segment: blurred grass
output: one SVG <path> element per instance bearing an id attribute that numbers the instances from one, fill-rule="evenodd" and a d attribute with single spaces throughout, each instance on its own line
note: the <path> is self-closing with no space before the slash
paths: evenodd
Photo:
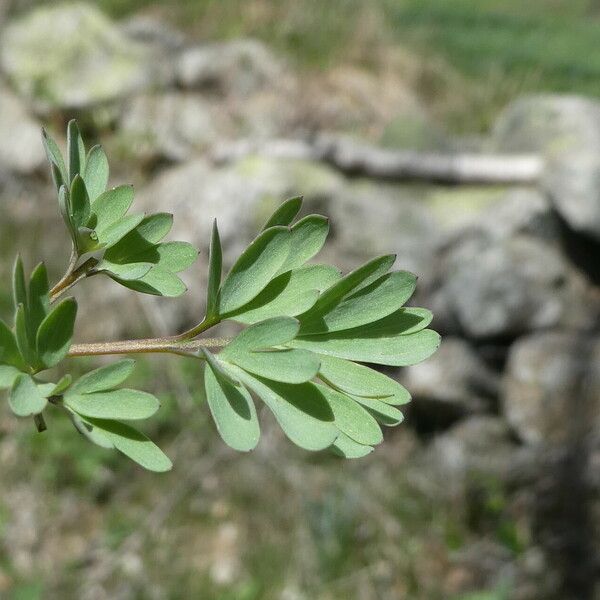
<path id="1" fill-rule="evenodd" d="M 437 110 L 451 129 L 462 131 L 481 131 L 488 127 L 497 111 L 516 94 L 533 91 L 569 92 L 600 96 L 600 2 L 596 0 L 461 0 L 338 0 L 325 2 L 318 0 L 178 0 L 165 4 L 154 0 L 100 0 L 97 4 L 114 17 L 124 17 L 142 10 L 153 12 L 206 39 L 222 39 L 251 36 L 264 40 L 301 66 L 325 69 L 347 60 L 360 61 L 368 65 L 385 46 L 401 46 L 425 61 L 421 92 L 436 97 L 443 96 L 446 106 Z M 453 79 L 452 71 L 465 78 Z M 445 98 L 454 94 L 461 99 Z"/>

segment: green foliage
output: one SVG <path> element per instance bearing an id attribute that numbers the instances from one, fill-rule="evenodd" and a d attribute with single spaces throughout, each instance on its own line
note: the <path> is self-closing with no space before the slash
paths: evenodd
<path id="1" fill-rule="evenodd" d="M 163 338 L 72 346 L 77 307 L 74 298 L 61 299 L 62 294 L 85 277 L 102 274 L 136 292 L 175 297 L 186 290 L 178 274 L 194 262 L 198 251 L 186 242 L 163 241 L 173 225 L 172 214 L 128 215 L 134 195 L 130 185 L 106 189 L 109 174 L 108 161 L 99 145 L 87 152 L 75 121 L 68 123 L 67 154 L 64 160 L 56 143 L 45 132 L 43 138 L 58 194 L 58 204 L 74 246 L 71 261 L 63 278 L 51 289 L 43 262 L 35 268 L 27 281 L 22 260 L 17 257 L 13 274 L 14 328 L 0 321 L 0 388 L 9 390 L 9 405 L 17 417 L 34 416 L 39 431 L 45 428 L 43 413 L 52 406 L 68 417 L 78 433 L 102 449 L 116 449 L 146 469 L 159 472 L 171 469 L 171 462 L 155 444 L 128 423 L 151 418 L 160 408 L 159 400 L 147 392 L 119 387 L 132 373 L 135 362 L 127 358 L 86 373 L 74 382 L 68 373 L 54 383 L 41 378 L 43 372 L 60 364 L 68 356 L 153 352 L 164 352 L 191 357 L 203 369 L 204 389 L 211 415 L 224 442 L 236 450 L 249 451 L 256 446 L 261 435 L 255 400 L 265 403 L 291 442 L 312 452 L 327 449 L 350 459 L 368 455 L 383 439 L 381 426 L 396 426 L 404 419 L 399 407 L 410 400 L 410 395 L 400 384 L 366 364 L 406 366 L 428 358 L 439 345 L 439 335 L 427 328 L 433 316 L 425 309 L 404 307 L 416 287 L 416 276 L 404 271 L 390 272 L 396 257 L 390 254 L 375 258 L 344 276 L 333 266 L 307 263 L 323 248 L 329 229 L 327 218 L 312 214 L 295 221 L 303 205 L 300 197 L 284 201 L 223 277 L 223 258 L 217 223 L 212 227 L 205 315 L 194 328 L 180 335 Z M 246 326 L 232 339 L 215 341 L 199 335 L 227 319 Z"/>

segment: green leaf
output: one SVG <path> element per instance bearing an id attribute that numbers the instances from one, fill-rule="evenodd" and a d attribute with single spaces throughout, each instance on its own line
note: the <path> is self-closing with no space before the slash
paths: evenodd
<path id="1" fill-rule="evenodd" d="M 35 382 L 31 376 L 24 374 L 19 374 L 15 379 L 9 397 L 9 404 L 14 414 L 23 417 L 41 413 L 47 405 L 47 399 L 41 394 Z"/>
<path id="2" fill-rule="evenodd" d="M 252 351 L 236 353 L 233 357 L 227 359 L 245 370 L 262 377 L 276 381 L 288 383 L 302 383 L 311 380 L 317 375 L 320 364 L 318 356 L 309 351 L 298 349 L 283 349 L 272 351 Z"/>
<path id="3" fill-rule="evenodd" d="M 50 395 L 60 395 L 64 393 L 69 387 L 71 385 L 72 379 L 71 375 L 66 374 L 55 384 Z"/>
<path id="4" fill-rule="evenodd" d="M 125 381 L 133 372 L 135 365 L 135 360 L 131 359 L 124 359 L 106 366 L 96 369 L 87 373 L 75 382 L 69 391 L 69 394 L 86 394 L 111 390 Z"/>
<path id="5" fill-rule="evenodd" d="M 13 269 L 13 277 L 12 281 L 13 285 L 13 290 L 14 308 L 17 309 L 21 303 L 24 307 L 28 307 L 26 282 L 22 260 L 19 254 L 15 261 Z"/>
<path id="6" fill-rule="evenodd" d="M 51 170 L 57 190 L 59 190 L 62 185 L 66 183 L 68 178 L 65 163 L 61 152 L 57 144 L 49 135 L 45 129 L 42 129 L 42 139 L 47 158 L 51 165 L 56 168 Z"/>
<path id="7" fill-rule="evenodd" d="M 12 388 L 16 378 L 21 372 L 16 367 L 7 365 L 0 365 L 0 389 L 8 389 Z"/>
<path id="8" fill-rule="evenodd" d="M 299 221 L 291 227 L 291 244 L 287 259 L 279 270 L 282 273 L 300 267 L 321 250 L 326 240 L 329 230 L 329 223 L 326 217 L 319 215 L 309 215 Z"/>
<path id="9" fill-rule="evenodd" d="M 178 273 L 187 269 L 198 258 L 198 251 L 190 244 L 186 242 L 173 241 L 159 244 L 145 251 L 135 255 L 135 262 L 145 262 L 154 264 L 173 273 Z"/>
<path id="10" fill-rule="evenodd" d="M 425 329 L 409 335 L 398 335 L 391 337 L 360 337 L 360 331 L 351 330 L 357 337 L 348 337 L 348 331 L 298 338 L 289 343 L 293 347 L 304 348 L 320 354 L 335 356 L 353 361 L 372 363 L 393 366 L 407 366 L 419 363 L 432 355 L 439 346 L 440 336 L 434 330 Z"/>
<path id="11" fill-rule="evenodd" d="M 67 131 L 67 153 L 69 164 L 69 178 L 68 182 L 72 183 L 76 175 L 81 174 L 85 167 L 85 148 L 76 120 L 72 120 L 68 122 Z"/>
<path id="12" fill-rule="evenodd" d="M 81 176 L 77 174 L 73 179 L 71 186 L 70 198 L 70 202 L 72 221 L 76 227 L 83 227 L 87 225 L 91 213 L 90 202 L 85 184 Z"/>
<path id="13" fill-rule="evenodd" d="M 160 406 L 159 401 L 152 394 L 132 389 L 119 389 L 111 391 L 80 394 L 72 391 L 64 397 L 64 401 L 67 406 L 82 416 L 106 419 L 139 420 L 148 418 L 155 414 Z"/>
<path id="14" fill-rule="evenodd" d="M 0 364 L 9 365 L 21 369 L 25 369 L 25 363 L 19 350 L 15 336 L 9 327 L 0 318 Z"/>
<path id="15" fill-rule="evenodd" d="M 118 450 L 143 467 L 148 470 L 156 472 L 164 472 L 172 469 L 172 464 L 169 458 L 146 436 L 129 425 L 116 421 L 92 418 L 88 417 L 83 420 L 99 430 L 99 433 L 110 441 L 114 446 Z"/>
<path id="16" fill-rule="evenodd" d="M 317 388 L 311 383 L 295 385 L 274 382 L 257 378 L 234 366 L 229 366 L 229 370 L 258 396 L 262 399 L 274 415 L 285 434 L 295 444 L 307 450 L 316 451 L 329 447 L 337 437 L 339 433 L 333 422 L 333 414 L 330 406 Z"/>
<path id="17" fill-rule="evenodd" d="M 41 323 L 48 313 L 50 309 L 49 290 L 47 271 L 44 263 L 40 263 L 34 270 L 30 276 L 28 297 L 29 303 L 27 314 L 27 325 L 31 342 L 35 339 L 35 335 Z"/>
<path id="18" fill-rule="evenodd" d="M 357 459 L 368 455 L 373 451 L 373 447 L 367 445 L 363 445 L 356 442 L 348 436 L 341 432 L 338 437 L 334 442 L 332 446 L 332 450 L 341 457 L 348 459 Z"/>
<path id="19" fill-rule="evenodd" d="M 109 248 L 118 242 L 139 225 L 144 218 L 144 214 L 126 216 L 102 229 L 97 228 L 96 231 L 98 244 L 100 247 Z"/>
<path id="20" fill-rule="evenodd" d="M 349 395 L 378 398 L 389 404 L 404 404 L 410 401 L 410 395 L 406 389 L 393 379 L 368 367 L 346 360 L 332 356 L 320 355 L 321 363 L 319 377 L 332 386 Z"/>
<path id="21" fill-rule="evenodd" d="M 387 266 L 393 258 L 391 255 L 387 255 L 375 258 L 353 271 L 349 273 L 323 292 L 315 305 L 308 311 L 298 318 L 303 323 L 311 323 L 314 319 L 318 319 L 329 312 L 342 301 L 344 297 L 357 288 L 367 280 L 375 273 L 378 273 L 382 267 Z"/>
<path id="22" fill-rule="evenodd" d="M 386 426 L 395 426 L 402 422 L 404 417 L 401 411 L 387 403 L 381 398 L 371 398 L 356 396 L 352 396 L 353 399 L 367 409 L 369 413 L 373 415 L 376 420 Z"/>
<path id="23" fill-rule="evenodd" d="M 15 334 L 17 345 L 21 355 L 26 363 L 34 368 L 38 366 L 38 359 L 34 348 L 30 343 L 26 319 L 25 307 L 21 304 L 20 304 L 16 311 L 15 326 Z"/>
<path id="24" fill-rule="evenodd" d="M 109 177 L 109 167 L 108 160 L 104 151 L 101 146 L 96 145 L 88 153 L 83 176 L 90 200 L 92 202 L 104 192 L 107 186 Z"/>
<path id="25" fill-rule="evenodd" d="M 375 445 L 381 443 L 383 440 L 382 432 L 375 418 L 366 410 L 350 397 L 340 392 L 331 389 L 318 383 L 317 387 L 330 405 L 334 417 L 334 421 L 338 429 L 360 444 L 369 445 Z"/>
<path id="26" fill-rule="evenodd" d="M 67 413 L 76 429 L 89 441 L 105 449 L 114 449 L 114 444 L 97 428 L 72 411 L 67 407 L 65 407 Z"/>
<path id="27" fill-rule="evenodd" d="M 299 324 L 296 319 L 289 317 L 275 317 L 252 325 L 243 330 L 234 338 L 229 343 L 220 354 L 221 357 L 233 358 L 240 354 L 246 353 L 250 350 L 264 350 L 285 344 L 294 339 L 299 329 Z"/>
<path id="28" fill-rule="evenodd" d="M 37 388 L 40 395 L 46 398 L 50 397 L 53 393 L 55 387 L 55 383 L 36 383 Z"/>
<path id="29" fill-rule="evenodd" d="M 119 280 L 123 280 L 128 281 L 141 279 L 148 273 L 153 266 L 151 263 L 131 263 L 121 264 L 111 263 L 103 259 L 94 269 L 95 272 L 104 272 Z"/>
<path id="30" fill-rule="evenodd" d="M 113 224 L 119 221 L 124 217 L 131 206 L 134 198 L 134 193 L 133 186 L 129 185 L 123 185 L 111 189 L 100 194 L 93 202 L 91 208 L 96 217 L 95 229 L 100 231 L 105 230 Z"/>
<path id="31" fill-rule="evenodd" d="M 271 317 L 282 316 L 295 316 L 308 310 L 318 299 L 320 291 L 327 288 L 340 278 L 339 272 L 336 268 L 325 265 L 308 265 L 280 275 L 273 279 L 261 293 L 249 303 L 224 316 L 242 323 L 251 324 Z"/>
<path id="32" fill-rule="evenodd" d="M 72 221 L 71 216 L 70 200 L 67 188 L 63 184 L 59 189 L 58 197 L 59 209 L 63 219 L 75 246 L 77 247 L 78 236 L 77 231 Z"/>
<path id="33" fill-rule="evenodd" d="M 264 225 L 263 230 L 276 226 L 289 226 L 300 211 L 303 200 L 303 196 L 299 196 L 288 199 L 281 204 Z"/>
<path id="34" fill-rule="evenodd" d="M 235 450 L 248 451 L 256 447 L 260 436 L 260 430 L 255 407 L 250 395 L 242 384 L 234 385 L 227 379 L 222 376 L 221 369 L 215 367 L 215 361 L 214 356 L 212 360 L 207 360 L 207 367 L 205 371 L 205 389 L 208 403 L 218 431 L 224 442 Z M 209 355 L 207 350 L 204 355 Z"/>
<path id="35" fill-rule="evenodd" d="M 319 314 L 312 311 L 309 319 L 302 316 L 301 335 L 330 331 L 334 332 L 357 327 L 379 320 L 393 313 L 402 307 L 413 293 L 416 285 L 416 277 L 411 273 L 401 271 L 387 274 L 355 293 L 347 297 L 325 314 Z"/>
<path id="36" fill-rule="evenodd" d="M 276 226 L 263 231 L 248 247 L 238 259 L 225 279 L 221 288 L 219 312 L 223 314 L 230 312 L 249 302 L 261 292 L 275 275 L 287 257 L 290 247 L 290 232 L 287 228 Z"/>
<path id="37" fill-rule="evenodd" d="M 213 223 L 209 255 L 209 266 L 207 290 L 207 299 L 206 314 L 208 318 L 214 317 L 218 314 L 219 292 L 222 274 L 222 250 L 216 218 Z"/>
<path id="38" fill-rule="evenodd" d="M 48 369 L 58 364 L 65 357 L 68 352 L 71 342 L 77 310 L 77 302 L 72 298 L 67 298 L 59 303 L 48 315 L 41 324 L 37 334 L 37 352 L 42 362 Z"/>
<path id="39" fill-rule="evenodd" d="M 126 280 L 115 277 L 116 280 L 124 286 L 136 291 L 149 294 L 170 297 L 174 297 L 182 295 L 188 289 L 181 279 L 171 272 L 154 265 L 146 274 L 139 278 L 134 280 Z"/>

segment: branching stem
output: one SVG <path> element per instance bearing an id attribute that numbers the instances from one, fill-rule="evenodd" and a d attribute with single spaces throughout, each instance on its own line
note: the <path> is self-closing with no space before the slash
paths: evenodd
<path id="1" fill-rule="evenodd" d="M 191 356 L 202 347 L 209 348 L 222 348 L 231 340 L 220 338 L 206 338 L 194 340 L 179 340 L 175 337 L 165 337 L 163 338 L 153 338 L 106 342 L 75 344 L 71 346 L 68 356 L 73 357 L 100 355 L 155 353 L 168 353 Z"/>
<path id="2" fill-rule="evenodd" d="M 70 263 L 66 273 L 56 285 L 50 290 L 50 301 L 53 302 L 57 300 L 60 296 L 82 279 L 87 276 L 90 271 L 98 264 L 98 260 L 92 257 L 76 268 L 75 267 L 77 256 L 74 261 L 72 255 Z"/>

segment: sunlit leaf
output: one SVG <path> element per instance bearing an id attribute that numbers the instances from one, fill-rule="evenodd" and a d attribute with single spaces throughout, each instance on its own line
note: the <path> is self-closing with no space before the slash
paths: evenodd
<path id="1" fill-rule="evenodd" d="M 210 244 L 209 257 L 209 267 L 207 287 L 206 315 L 210 319 L 218 314 L 219 292 L 222 274 L 222 248 L 216 220 L 215 218 L 213 225 Z"/>
<path id="2" fill-rule="evenodd" d="M 234 338 L 229 343 L 219 355 L 225 358 L 233 358 L 241 353 L 245 353 L 250 350 L 262 350 L 271 348 L 285 344 L 294 339 L 299 329 L 299 324 L 296 319 L 289 317 L 278 317 L 265 320 L 250 326 L 244 329 Z"/>
<path id="3" fill-rule="evenodd" d="M 43 320 L 50 310 L 49 291 L 49 286 L 47 272 L 44 263 L 40 263 L 33 271 L 30 277 L 28 299 L 28 309 L 27 313 L 28 321 L 27 325 L 30 332 L 34 336 Z"/>
<path id="4" fill-rule="evenodd" d="M 329 230 L 329 223 L 326 217 L 319 215 L 310 215 L 295 223 L 291 228 L 290 250 L 286 260 L 279 270 L 280 274 L 281 273 L 300 267 L 321 250 L 326 240 Z"/>
<path id="5" fill-rule="evenodd" d="M 155 472 L 164 472 L 172 469 L 172 464 L 169 458 L 146 436 L 129 425 L 116 421 L 86 417 L 84 421 L 97 428 L 102 436 L 108 439 L 114 446 L 118 450 L 146 469 Z"/>
<path id="6" fill-rule="evenodd" d="M 81 176 L 77 174 L 72 181 L 70 195 L 70 202 L 72 221 L 76 227 L 83 227 L 87 225 L 91 213 L 90 202 L 85 184 Z"/>
<path id="7" fill-rule="evenodd" d="M 92 210 L 96 217 L 95 229 L 101 231 L 107 228 L 124 217 L 131 206 L 134 198 L 134 193 L 133 186 L 129 185 L 122 185 L 106 191 L 96 197 L 91 206 Z"/>
<path id="8" fill-rule="evenodd" d="M 128 215 L 102 229 L 100 228 L 96 228 L 97 239 L 99 246 L 109 248 L 118 242 L 130 232 L 138 226 L 144 218 L 144 214 L 138 214 L 136 215 Z"/>
<path id="9" fill-rule="evenodd" d="M 13 297 L 15 310 L 20 304 L 27 308 L 28 303 L 27 296 L 27 290 L 24 269 L 21 257 L 18 254 L 13 267 L 13 275 L 12 279 L 13 289 Z"/>
<path id="10" fill-rule="evenodd" d="M 347 332 L 338 332 L 330 334 L 316 335 L 304 338 L 297 338 L 288 344 L 294 347 L 304 348 L 320 354 L 339 357 L 354 361 L 372 363 L 393 366 L 408 366 L 422 361 L 429 357 L 439 347 L 440 337 L 434 330 L 424 329 L 413 334 L 407 335 L 398 335 L 391 337 L 360 337 L 361 333 L 357 330 L 356 337 L 347 336 Z"/>
<path id="11" fill-rule="evenodd" d="M 324 291 L 313 307 L 308 311 L 299 317 L 301 323 L 311 323 L 314 319 L 318 319 L 323 315 L 329 312 L 344 299 L 345 296 L 356 290 L 357 287 L 368 279 L 375 273 L 380 271 L 382 267 L 390 263 L 391 256 L 388 255 L 375 258 L 343 277 Z"/>
<path id="12" fill-rule="evenodd" d="M 336 268 L 325 265 L 308 265 L 282 274 L 274 278 L 260 294 L 250 302 L 224 317 L 244 323 L 251 324 L 269 318 L 279 316 L 296 316 L 308 310 L 318 299 L 320 291 L 327 288 L 340 278 L 339 272 Z"/>
<path id="13" fill-rule="evenodd" d="M 110 390 L 116 387 L 122 383 L 130 376 L 134 369 L 135 365 L 135 360 L 131 359 L 124 359 L 99 368 L 85 374 L 74 383 L 68 393 L 85 394 Z"/>
<path id="14" fill-rule="evenodd" d="M 69 178 L 68 183 L 71 184 L 77 174 L 78 176 L 85 168 L 85 149 L 76 120 L 72 120 L 68 122 L 67 131 L 67 150 Z"/>
<path id="15" fill-rule="evenodd" d="M 386 426 L 395 426 L 402 422 L 404 417 L 400 410 L 379 398 L 372 398 L 356 396 L 352 396 L 353 399 L 367 409 L 369 413 L 373 415 L 376 420 Z"/>
<path id="16" fill-rule="evenodd" d="M 289 199 L 283 202 L 266 222 L 262 230 L 275 226 L 286 226 L 290 225 L 299 212 L 301 208 L 303 200 L 303 196 L 297 196 Z"/>
<path id="17" fill-rule="evenodd" d="M 317 388 L 311 383 L 296 385 L 273 382 L 255 377 L 234 366 L 229 366 L 233 373 L 267 405 L 274 415 L 285 434 L 295 444 L 307 450 L 316 451 L 329 447 L 340 433 L 333 423 L 333 414 L 330 406 Z"/>
<path id="18" fill-rule="evenodd" d="M 321 363 L 319 377 L 334 387 L 350 395 L 378 398 L 389 404 L 404 404 L 410 401 L 410 395 L 406 389 L 393 379 L 366 366 L 332 356 L 320 356 Z"/>
<path id="19" fill-rule="evenodd" d="M 17 377 L 21 372 L 16 367 L 3 364 L 0 367 L 0 389 L 11 389 Z"/>
<path id="20" fill-rule="evenodd" d="M 55 183 L 57 190 L 65 183 L 67 182 L 68 176 L 64 160 L 59 148 L 55 141 L 48 134 L 45 129 L 42 129 L 42 138 L 45 151 L 49 161 L 54 168 L 52 170 L 53 179 Z"/>
<path id="21" fill-rule="evenodd" d="M 19 350 L 15 336 L 9 327 L 0 318 L 0 364 L 13 366 L 22 369 L 26 367 L 22 356 Z"/>
<path id="22" fill-rule="evenodd" d="M 108 160 L 104 151 L 101 146 L 96 145 L 88 152 L 83 176 L 90 200 L 92 202 L 105 191 L 108 183 L 109 175 L 109 167 Z"/>
<path id="23" fill-rule="evenodd" d="M 210 410 L 220 435 L 225 443 L 236 450 L 245 451 L 251 450 L 257 445 L 260 435 L 260 430 L 255 407 L 250 395 L 242 384 L 235 385 L 229 380 L 222 376 L 222 369 L 216 367 L 216 359 L 212 356 L 207 362 L 204 379 L 206 395 Z"/>
<path id="24" fill-rule="evenodd" d="M 118 389 L 112 391 L 81 394 L 72 391 L 65 396 L 64 402 L 74 411 L 83 416 L 105 419 L 134 420 L 145 419 L 156 413 L 160 406 L 159 402 L 152 394 L 132 389 Z"/>
<path id="25" fill-rule="evenodd" d="M 339 331 L 364 325 L 381 319 L 393 313 L 403 306 L 413 293 L 416 285 L 416 277 L 411 273 L 402 271 L 387 274 L 365 287 L 345 298 L 328 312 L 320 313 L 312 311 L 311 318 L 301 317 L 301 335 L 305 334 L 332 331 Z"/>
<path id="26" fill-rule="evenodd" d="M 67 298 L 56 305 L 40 325 L 37 334 L 37 352 L 44 365 L 49 368 L 59 363 L 67 354 L 71 343 L 77 310 L 77 302 L 72 298 Z"/>
<path id="27" fill-rule="evenodd" d="M 159 296 L 174 297 L 179 296 L 187 290 L 186 286 L 178 276 L 171 272 L 154 265 L 146 274 L 139 278 L 134 280 L 126 280 L 115 278 L 124 286 L 136 291 Z"/>
<path id="28" fill-rule="evenodd" d="M 71 375 L 66 374 L 55 384 L 51 392 L 51 395 L 60 395 L 64 393 L 69 387 L 71 385 L 72 379 Z"/>
<path id="29" fill-rule="evenodd" d="M 341 432 L 338 437 L 334 442 L 332 446 L 332 451 L 342 457 L 348 459 L 358 459 L 368 455 L 373 451 L 373 447 L 366 445 L 360 444 L 356 442 L 348 436 Z"/>
<path id="30" fill-rule="evenodd" d="M 290 247 L 290 232 L 288 228 L 278 226 L 269 228 L 261 233 L 240 256 L 226 277 L 221 288 L 220 296 L 219 313 L 224 314 L 230 312 L 249 302 L 261 292 L 275 275 L 287 257 Z"/>
<path id="31" fill-rule="evenodd" d="M 366 445 L 375 445 L 381 443 L 383 439 L 381 430 L 375 419 L 369 412 L 350 397 L 340 392 L 319 384 L 316 386 L 323 395 L 330 406 L 334 417 L 334 422 L 337 428 L 358 443 Z"/>
<path id="32" fill-rule="evenodd" d="M 11 409 L 15 415 L 23 417 L 41 413 L 47 405 L 47 399 L 40 393 L 36 384 L 32 377 L 26 374 L 21 373 L 15 379 L 9 397 L 9 404 Z"/>

